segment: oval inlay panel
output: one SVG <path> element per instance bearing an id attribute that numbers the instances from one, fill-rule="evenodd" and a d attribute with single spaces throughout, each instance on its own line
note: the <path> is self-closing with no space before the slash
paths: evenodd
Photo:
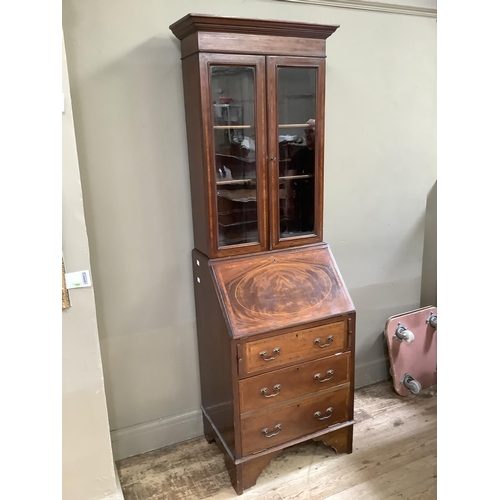
<path id="1" fill-rule="evenodd" d="M 253 270 L 246 274 L 235 288 L 235 297 L 239 305 L 247 311 L 267 315 L 292 315 L 314 308 L 328 296 L 332 289 L 332 282 L 330 277 L 320 265 L 311 264 L 307 266 L 298 262 L 281 262 L 266 265 Z"/>

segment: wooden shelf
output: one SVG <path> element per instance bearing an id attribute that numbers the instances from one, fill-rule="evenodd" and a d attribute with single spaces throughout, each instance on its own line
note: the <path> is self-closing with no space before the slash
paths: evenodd
<path id="1" fill-rule="evenodd" d="M 245 129 L 254 128 L 254 125 L 214 125 L 213 128 L 216 129 Z M 278 128 L 306 128 L 307 126 L 308 125 L 301 123 L 303 124 L 280 124 L 279 123 Z"/>
<path id="2" fill-rule="evenodd" d="M 248 179 L 240 179 L 220 180 L 216 181 L 216 185 L 220 185 L 243 184 L 250 182 L 256 183 L 256 179 L 254 178 L 250 178 Z"/>
<path id="3" fill-rule="evenodd" d="M 247 129 L 254 128 L 254 126 L 252 125 L 214 125 L 213 128 L 216 129 L 220 130 L 227 129 Z"/>
<path id="4" fill-rule="evenodd" d="M 315 176 L 312 174 L 306 174 L 304 175 L 297 175 L 285 176 L 281 176 L 280 175 L 279 180 L 284 180 L 301 179 L 312 178 Z"/>
<path id="5" fill-rule="evenodd" d="M 278 128 L 307 128 L 307 124 L 303 123 L 299 124 L 280 124 L 279 123 Z"/>

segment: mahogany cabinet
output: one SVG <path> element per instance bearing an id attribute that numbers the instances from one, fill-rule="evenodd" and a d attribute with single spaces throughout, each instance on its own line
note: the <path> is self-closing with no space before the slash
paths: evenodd
<path id="1" fill-rule="evenodd" d="M 321 440 L 341 452 L 352 452 L 354 376 L 355 309 L 327 243 L 323 242 L 323 199 L 325 74 L 326 40 L 338 27 L 304 23 L 232 18 L 189 14 L 169 27 L 181 42 L 195 250 L 192 254 L 204 426 L 206 439 L 215 440 L 223 452 L 237 494 L 254 485 L 263 468 L 284 448 L 309 439 Z"/>

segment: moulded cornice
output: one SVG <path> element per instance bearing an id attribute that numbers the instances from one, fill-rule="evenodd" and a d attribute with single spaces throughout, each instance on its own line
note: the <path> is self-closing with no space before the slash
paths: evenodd
<path id="1" fill-rule="evenodd" d="M 300 38 L 326 39 L 340 27 L 337 25 L 325 25 L 310 23 L 286 21 L 254 19 L 215 16 L 199 14 L 189 14 L 170 26 L 170 29 L 179 40 L 182 40 L 193 33 L 200 32 L 210 32 L 233 33 L 260 35 L 269 35 Z"/>
<path id="2" fill-rule="evenodd" d="M 276 0 L 281 1 L 297 3 L 303 3 L 351 9 L 374 11 L 389 13 L 393 13 L 426 17 L 437 18 L 437 9 L 419 7 L 394 3 L 386 3 L 361 0 Z"/>

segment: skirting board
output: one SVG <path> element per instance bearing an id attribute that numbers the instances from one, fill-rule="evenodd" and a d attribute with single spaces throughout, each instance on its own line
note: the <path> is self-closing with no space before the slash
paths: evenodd
<path id="1" fill-rule="evenodd" d="M 114 459 L 119 460 L 154 450 L 203 435 L 202 410 L 196 410 L 181 415 L 163 418 L 117 430 L 111 432 L 111 436 Z M 389 357 L 355 366 L 355 388 L 366 386 L 390 378 L 389 371 Z"/>
<path id="2" fill-rule="evenodd" d="M 367 386 L 381 381 L 390 379 L 390 361 L 388 356 L 380 359 L 365 363 L 360 364 L 355 366 L 355 389 Z"/>
<path id="3" fill-rule="evenodd" d="M 111 437 L 114 460 L 119 460 L 140 454 L 194 438 L 203 435 L 203 426 L 201 409 L 172 417 L 167 417 L 117 430 L 111 432 Z"/>

